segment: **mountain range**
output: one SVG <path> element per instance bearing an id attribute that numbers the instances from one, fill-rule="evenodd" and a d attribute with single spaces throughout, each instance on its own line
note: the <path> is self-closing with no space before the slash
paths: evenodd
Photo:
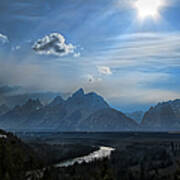
<path id="1" fill-rule="evenodd" d="M 180 128 L 180 99 L 177 99 L 177 100 L 160 103 L 155 106 L 150 108 L 144 115 L 141 125 L 144 129 L 149 130 L 165 130 L 163 131 L 170 130 L 179 130 Z"/>
<path id="2" fill-rule="evenodd" d="M 22 105 L 28 101 L 30 99 L 35 99 L 39 98 L 40 99 L 42 103 L 47 104 L 48 104 L 48 102 L 53 100 L 56 96 L 60 95 L 60 93 L 48 92 L 44 92 L 28 93 L 23 93 L 17 94 L 16 92 L 11 94 L 3 94 L 1 91 L 1 87 L 0 90 L 0 104 L 7 104 L 5 105 L 11 108 L 12 108 L 17 105 Z M 67 96 L 69 94 L 65 95 L 67 94 L 62 94 L 63 96 Z"/>
<path id="3" fill-rule="evenodd" d="M 126 130 L 135 129 L 139 126 L 135 121 L 129 118 L 124 114 L 111 108 L 105 100 L 100 96 L 93 92 L 85 94 L 83 89 L 79 89 L 66 100 L 59 96 L 58 96 L 52 101 L 49 104 L 45 105 L 42 104 L 39 99 L 29 99 L 25 104 L 16 106 L 12 109 L 0 115 L 0 127 L 6 129 L 15 129 L 22 130 L 20 129 L 33 130 L 46 130 L 69 131 L 101 131 Z"/>
<path id="4" fill-rule="evenodd" d="M 138 112 L 133 114 L 125 114 L 121 112 L 110 107 L 108 103 L 99 95 L 93 92 L 86 94 L 82 88 L 81 88 L 65 100 L 61 96 L 57 96 L 49 103 L 45 105 L 37 98 L 27 100 L 25 104 L 20 105 L 16 105 L 14 108 L 10 108 L 4 104 L 0 106 L 0 128 L 7 129 L 21 130 L 54 131 L 142 131 L 146 130 L 150 131 L 155 130 L 161 131 L 168 130 L 172 130 L 180 128 L 180 100 L 171 101 L 160 103 L 155 106 L 150 108 L 147 112 L 143 113 Z"/>

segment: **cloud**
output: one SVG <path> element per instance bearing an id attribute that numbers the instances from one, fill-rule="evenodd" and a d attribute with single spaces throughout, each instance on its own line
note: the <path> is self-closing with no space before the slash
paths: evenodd
<path id="1" fill-rule="evenodd" d="M 94 76 L 90 74 L 88 74 L 87 77 L 89 83 L 93 83 L 95 80 Z"/>
<path id="2" fill-rule="evenodd" d="M 22 63 L 24 62 L 19 63 L 16 61 L 12 62 L 8 61 L 1 61 L 0 59 L 0 65 L 1 69 L 0 74 L 0 87 L 5 85 L 12 86 L 18 86 L 22 87 L 26 89 L 30 92 L 37 91 L 43 91 L 66 92 L 71 92 L 71 89 L 73 89 L 77 87 L 78 77 L 80 76 L 76 75 L 76 74 L 75 70 L 72 70 L 74 74 L 74 75 L 69 76 L 68 72 L 63 72 L 63 70 L 65 71 L 69 70 L 69 66 L 65 67 L 61 62 L 60 66 L 59 64 L 52 64 L 48 63 L 48 65 L 46 64 L 40 64 L 28 62 L 29 63 Z"/>
<path id="3" fill-rule="evenodd" d="M 144 33 L 124 34 L 107 40 L 109 45 L 104 47 L 101 51 L 100 55 L 96 57 L 96 65 L 99 66 L 103 65 L 112 67 L 113 69 L 118 68 L 124 68 L 141 67 L 151 69 L 165 68 L 174 67 L 180 67 L 179 61 L 180 55 L 179 51 L 180 41 L 180 32 L 168 33 L 148 33 Z"/>
<path id="4" fill-rule="evenodd" d="M 103 80 L 99 77 L 91 74 L 85 74 L 87 75 L 83 75 L 82 78 L 82 86 L 90 85 L 91 83 L 91 85 L 94 84 L 95 86 L 95 84 L 100 82 Z"/>
<path id="5" fill-rule="evenodd" d="M 58 33 L 54 33 L 47 35 L 41 39 L 37 40 L 34 44 L 32 48 L 39 54 L 52 55 L 60 56 L 64 56 L 69 54 L 73 54 L 76 47 L 71 44 L 66 44 L 66 42 L 64 36 Z"/>
<path id="6" fill-rule="evenodd" d="M 86 66 L 80 66 L 79 68 L 73 64 L 73 68 L 70 69 L 70 64 L 66 61 L 55 64 L 48 62 L 48 64 L 37 64 L 28 62 L 26 63 L 20 63 L 9 61 L 0 61 L 0 65 L 1 69 L 0 74 L 0 85 L 20 86 L 26 89 L 30 92 L 37 91 L 43 91 L 66 92 L 73 92 L 73 90 L 82 87 L 88 92 L 90 91 L 94 91 L 100 94 L 104 97 L 107 98 L 110 103 L 114 105 L 119 106 L 135 104 L 152 104 L 167 100 L 174 99 L 180 97 L 180 93 L 179 89 L 174 89 L 155 85 L 158 83 L 165 85 L 170 82 L 174 81 L 173 77 L 171 73 L 155 72 L 142 72 L 134 70 L 128 73 L 126 70 L 118 72 L 114 72 L 112 76 L 103 77 L 89 69 L 89 64 Z M 82 68 L 84 70 L 81 72 Z"/>
<path id="7" fill-rule="evenodd" d="M 0 34 L 0 43 L 3 43 L 4 44 L 9 42 L 8 37 L 2 34 Z"/>
<path id="8" fill-rule="evenodd" d="M 114 2 L 114 6 L 119 9 L 121 10 L 124 9 L 130 9 L 134 6 L 134 2 L 136 1 L 133 0 L 118 0 Z"/>
<path id="9" fill-rule="evenodd" d="M 98 66 L 97 68 L 99 73 L 101 74 L 110 75 L 112 74 L 111 69 L 109 67 L 105 66 Z"/>
<path id="10" fill-rule="evenodd" d="M 81 54 L 78 52 L 79 53 L 74 53 L 74 56 L 75 58 L 80 57 Z"/>
<path id="11" fill-rule="evenodd" d="M 18 45 L 11 48 L 13 49 L 11 50 L 16 51 L 21 49 L 21 46 Z"/>

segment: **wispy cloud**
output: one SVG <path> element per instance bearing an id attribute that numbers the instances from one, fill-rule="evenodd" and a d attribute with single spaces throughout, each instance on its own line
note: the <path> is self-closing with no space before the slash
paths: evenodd
<path id="1" fill-rule="evenodd" d="M 165 101 L 171 99 L 179 98 L 180 94 L 178 90 L 172 90 L 172 89 L 156 87 L 154 84 L 161 82 L 162 83 L 166 83 L 167 81 L 171 81 L 174 79 L 173 78 L 170 74 L 166 73 L 160 73 L 142 72 L 136 71 L 128 72 L 128 73 L 125 71 L 118 74 L 117 77 L 112 77 L 114 78 L 104 80 L 104 79 L 99 83 L 94 84 L 90 86 L 86 86 L 87 91 L 93 89 L 97 91 L 109 100 L 109 102 L 117 104 L 153 104 L 157 103 L 161 101 Z"/>
<path id="2" fill-rule="evenodd" d="M 136 1 L 133 0 L 117 0 L 114 2 L 114 6 L 117 8 L 122 9 L 129 9 L 133 7 L 134 6 L 134 2 Z"/>
<path id="3" fill-rule="evenodd" d="M 180 59 L 180 33 L 178 32 L 176 33 L 143 33 L 127 34 L 112 38 L 113 39 L 107 39 L 110 45 L 105 47 L 100 50 L 99 56 L 96 56 L 96 61 L 98 65 L 104 64 L 108 66 L 115 67 L 124 67 L 143 66 L 144 68 L 149 67 L 153 67 L 158 68 L 158 64 L 160 68 L 169 67 L 167 66 L 180 67 L 179 57 Z"/>
<path id="4" fill-rule="evenodd" d="M 79 53 L 74 53 L 74 56 L 75 58 L 80 57 L 81 54 L 78 52 Z"/>
<path id="5" fill-rule="evenodd" d="M 0 33 L 0 43 L 3 43 L 4 44 L 9 42 L 8 37 Z"/>
<path id="6" fill-rule="evenodd" d="M 4 35 L 0 35 L 0 71 L 0 84 L 19 85 L 31 89 L 70 92 L 80 87 L 84 87 L 88 91 L 96 91 L 101 94 L 111 102 L 116 104 L 147 103 L 155 103 L 164 100 L 174 99 L 179 96 L 180 86 L 178 78 L 180 65 L 180 35 L 178 22 L 178 18 L 174 18 L 179 12 L 179 7 L 178 0 L 172 0 L 176 3 L 176 7 L 170 7 L 170 13 L 168 17 L 168 9 L 164 12 L 165 18 L 168 22 L 154 22 L 154 24 L 147 20 L 143 25 L 139 23 L 136 17 L 136 10 L 133 6 L 135 0 L 107 0 L 99 1 L 85 0 L 80 0 L 74 3 L 64 0 L 60 3 L 57 0 L 53 3 L 49 0 L 45 4 L 41 0 L 34 3 L 28 2 L 21 2 L 14 0 L 13 3 L 5 2 L 5 6 L 2 6 L 0 13 L 0 20 L 12 43 L 8 43 L 8 38 Z M 63 35 L 58 33 L 48 34 L 53 31 L 58 32 L 60 29 Z M 36 41 L 33 47 L 36 53 L 32 53 L 32 42 Z M 38 56 L 35 54 L 43 54 L 47 56 Z M 28 39 L 31 42 L 25 43 Z M 55 59 L 51 55 L 57 56 Z M 171 26 L 168 26 L 169 21 Z M 82 51 L 81 47 L 85 48 Z M 40 37 L 42 39 L 36 40 Z"/>
<path id="7" fill-rule="evenodd" d="M 70 92 L 74 89 L 79 87 L 80 84 L 82 84 L 81 82 L 77 83 L 78 81 L 78 70 L 70 70 L 70 67 L 63 66 L 63 63 L 59 64 L 55 63 L 56 64 L 49 63 L 48 65 L 46 64 L 41 64 L 30 62 L 23 62 L 19 63 L 14 58 L 14 62 L 10 61 L 10 60 L 6 62 L 4 61 L 0 61 L 0 65 L 1 69 L 0 74 L 0 85 L 20 86 L 31 91 L 44 91 L 66 92 Z"/>

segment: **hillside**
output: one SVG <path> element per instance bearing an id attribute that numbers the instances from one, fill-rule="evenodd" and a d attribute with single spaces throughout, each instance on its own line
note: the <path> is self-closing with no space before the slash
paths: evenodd
<path id="1" fill-rule="evenodd" d="M 0 130 L 0 179 L 5 180 L 12 180 L 10 179 L 17 180 L 24 180 L 26 176 L 26 172 L 32 169 L 35 169 L 40 167 L 40 163 L 39 159 L 30 147 L 22 142 L 22 141 L 12 134 L 6 132 L 2 130 Z"/>

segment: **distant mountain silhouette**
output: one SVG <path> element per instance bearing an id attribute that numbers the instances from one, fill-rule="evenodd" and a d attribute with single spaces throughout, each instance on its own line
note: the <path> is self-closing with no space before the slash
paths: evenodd
<path id="1" fill-rule="evenodd" d="M 0 123 L 2 128 L 4 127 L 9 128 L 20 128 L 22 124 L 26 124 L 29 116 L 43 107 L 44 106 L 40 103 L 39 99 L 34 100 L 30 99 L 22 106 L 18 105 L 16 106 L 11 110 L 4 114 L 0 117 L 1 121 Z"/>
<path id="2" fill-rule="evenodd" d="M 178 130 L 180 127 L 180 100 L 170 101 L 162 103 L 157 104 L 156 106 L 152 107 L 143 115 L 143 112 L 136 112 L 132 114 L 128 114 L 126 115 L 121 112 L 111 108 L 108 104 L 104 99 L 104 98 L 93 92 L 86 94 L 82 88 L 77 91 L 71 96 L 65 100 L 60 96 L 56 96 L 49 104 L 43 105 L 38 98 L 36 99 L 30 99 L 22 105 L 18 105 L 11 109 L 10 109 L 5 105 L 0 105 L 0 127 L 6 129 L 29 130 L 34 130 L 43 131 L 47 130 L 58 131 L 125 131 L 129 130 L 133 131 L 140 130 L 159 131 Z M 142 123 L 136 121 L 143 117 Z"/>
<path id="3" fill-rule="evenodd" d="M 0 95 L 0 104 L 5 104 L 9 107 L 12 108 L 16 106 L 17 105 L 22 105 L 28 101 L 30 99 L 35 99 L 39 98 L 40 100 L 43 104 L 47 104 L 55 98 L 55 97 L 60 95 L 60 93 L 46 92 L 39 92 L 35 93 L 28 93 L 12 94 L 3 94 L 3 97 L 1 93 Z"/>
<path id="4" fill-rule="evenodd" d="M 63 100 L 59 95 L 51 102 L 47 105 L 42 105 L 39 99 L 34 100 L 30 99 L 23 105 L 17 106 L 8 112 L 4 114 L 0 117 L 0 126 L 6 129 L 15 129 L 44 130 L 71 131 L 83 131 L 81 130 L 94 131 L 123 130 L 133 130 L 137 129 L 138 125 L 131 119 L 126 117 L 126 115 L 122 113 L 111 108 L 105 100 L 100 96 L 93 92 L 85 94 L 83 89 L 79 89 L 70 97 L 66 100 Z"/>
<path id="5" fill-rule="evenodd" d="M 142 128 L 152 130 L 166 130 L 177 129 L 177 131 L 180 127 L 180 100 L 176 100 L 174 101 L 170 101 L 157 104 L 155 107 L 151 107 L 145 114 L 143 118 L 142 124 Z"/>

